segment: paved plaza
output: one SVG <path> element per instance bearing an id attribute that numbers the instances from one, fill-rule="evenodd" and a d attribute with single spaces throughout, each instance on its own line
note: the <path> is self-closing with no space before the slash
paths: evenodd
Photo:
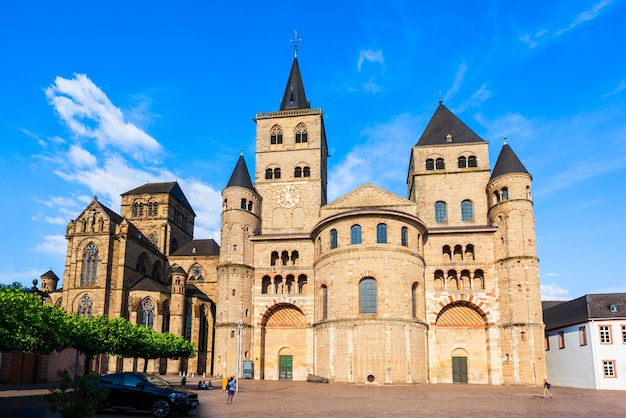
<path id="1" fill-rule="evenodd" d="M 199 409 L 188 413 L 187 417 L 318 417 L 322 416 L 339 417 L 544 417 L 617 417 L 626 416 L 626 393 L 622 391 L 602 391 L 552 387 L 553 399 L 543 399 L 541 388 L 520 386 L 460 385 L 430 385 L 380 386 L 274 381 L 241 380 L 240 392 L 236 394 L 232 404 L 226 405 L 226 393 L 220 389 L 199 391 L 201 404 Z M 0 386 L 0 418 L 57 418 L 61 415 L 49 413 L 43 396 L 49 391 L 42 385 L 19 387 Z M 121 413 L 107 411 L 97 418 L 150 417 L 148 413 Z M 198 379 L 188 379 L 188 387 L 195 388 Z M 167 379 L 177 383 L 178 379 Z"/>

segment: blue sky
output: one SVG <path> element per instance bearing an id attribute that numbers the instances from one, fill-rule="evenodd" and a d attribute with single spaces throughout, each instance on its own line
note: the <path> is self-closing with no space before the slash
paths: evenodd
<path id="1" fill-rule="evenodd" d="M 293 29 L 299 30 L 299 64 L 310 104 L 324 109 L 329 150 L 329 197 L 330 201 L 368 181 L 406 198 L 406 176 L 410 153 L 440 100 L 489 144 L 491 164 L 495 162 L 505 137 L 532 175 L 543 298 L 570 299 L 587 293 L 626 292 L 622 261 L 626 252 L 626 123 L 626 2 L 617 0 L 496 2 L 464 1 L 171 2 L 114 0 L 106 2 L 35 1 L 5 2 L 0 7 L 0 83 L 0 177 L 3 187 L 0 283 L 22 282 L 27 285 L 51 268 L 61 278 L 65 261 L 65 227 L 94 196 L 119 213 L 120 194 L 146 182 L 178 181 L 196 212 L 196 238 L 219 238 L 220 195 L 242 149 L 252 172 L 254 164 L 255 113 L 278 110 L 293 57 Z"/>

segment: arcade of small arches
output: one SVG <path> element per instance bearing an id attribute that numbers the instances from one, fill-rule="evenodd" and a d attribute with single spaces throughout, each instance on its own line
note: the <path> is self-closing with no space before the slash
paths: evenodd
<path id="1" fill-rule="evenodd" d="M 158 202 L 154 202 L 150 201 L 147 204 L 141 201 L 135 201 L 133 204 L 131 214 L 133 218 L 141 218 L 145 216 L 150 217 L 154 217 L 158 216 Z"/>
<path id="2" fill-rule="evenodd" d="M 304 144 L 308 143 L 308 135 L 306 125 L 303 123 L 299 123 L 295 128 L 293 134 L 294 144 Z M 270 131 L 270 145 L 283 145 L 283 130 L 281 126 L 277 124 L 272 127 Z"/>
<path id="3" fill-rule="evenodd" d="M 434 286 L 435 290 L 443 291 L 460 290 L 485 290 L 485 282 L 484 271 L 480 269 L 475 270 L 473 273 L 466 269 L 462 270 L 460 276 L 455 269 L 450 269 L 445 274 L 443 270 L 436 270 L 434 273 Z"/>
<path id="4" fill-rule="evenodd" d="M 473 155 L 463 156 L 458 157 L 457 162 L 457 167 L 461 169 L 468 168 L 472 168 L 477 167 L 477 157 Z M 425 163 L 426 170 L 441 170 L 445 169 L 445 160 L 440 157 L 438 158 L 428 158 Z"/>
<path id="5" fill-rule="evenodd" d="M 262 276 L 261 291 L 262 294 L 301 294 L 306 293 L 307 283 L 308 285 L 308 277 L 304 274 L 299 274 L 297 278 L 293 274 L 289 274 L 284 277 L 281 275 L 275 275 L 273 278 L 268 275 Z"/>
<path id="6" fill-rule="evenodd" d="M 299 252 L 296 250 L 292 250 L 291 253 L 286 250 L 282 250 L 279 256 L 279 251 L 272 251 L 270 258 L 270 265 L 273 266 L 280 265 L 284 266 L 291 265 L 296 265 L 299 258 Z"/>
<path id="7" fill-rule="evenodd" d="M 453 247 L 449 245 L 444 245 L 442 248 L 442 257 L 444 262 L 451 261 L 471 261 L 475 260 L 475 248 L 473 244 L 467 244 L 463 250 L 462 245 L 458 244 Z"/>

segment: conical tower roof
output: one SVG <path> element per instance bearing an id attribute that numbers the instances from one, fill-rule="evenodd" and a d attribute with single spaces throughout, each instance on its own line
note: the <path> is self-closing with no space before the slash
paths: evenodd
<path id="1" fill-rule="evenodd" d="M 438 107 L 416 145 L 417 146 L 426 146 L 465 143 L 485 142 L 445 106 L 440 101 Z"/>
<path id="2" fill-rule="evenodd" d="M 228 183 L 226 187 L 243 187 L 256 192 L 252 183 L 250 175 L 244 158 L 242 153 L 239 158 L 235 167 Z"/>
<path id="3" fill-rule="evenodd" d="M 310 103 L 307 101 L 299 68 L 297 56 L 294 59 L 289 77 L 280 107 L 280 111 L 292 109 L 306 109 L 310 108 Z"/>
<path id="4" fill-rule="evenodd" d="M 490 180 L 491 181 L 503 175 L 514 173 L 524 173 L 530 175 L 530 174 L 513 151 L 509 145 L 505 143 L 502 148 L 499 156 L 493 170 Z"/>

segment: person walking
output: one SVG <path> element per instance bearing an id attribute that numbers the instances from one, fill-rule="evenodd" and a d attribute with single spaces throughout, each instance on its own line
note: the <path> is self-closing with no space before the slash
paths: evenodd
<path id="1" fill-rule="evenodd" d="M 553 398 L 553 396 L 549 390 L 551 388 L 551 384 L 546 380 L 548 379 L 544 379 L 544 383 L 543 398 L 547 398 L 545 397 L 548 396 L 551 398 Z"/>
<path id="2" fill-rule="evenodd" d="M 228 397 L 227 398 L 227 404 L 232 404 L 232 402 L 235 392 L 235 381 L 234 377 L 230 377 L 227 384 Z"/>

